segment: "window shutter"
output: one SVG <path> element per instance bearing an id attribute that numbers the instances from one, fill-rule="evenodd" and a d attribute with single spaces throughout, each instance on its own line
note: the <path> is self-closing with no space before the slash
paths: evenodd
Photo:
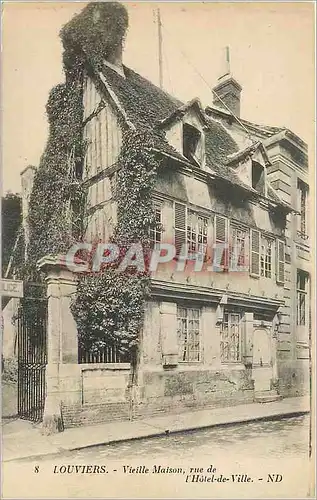
<path id="1" fill-rule="evenodd" d="M 285 280 L 285 244 L 282 240 L 277 240 L 276 243 L 277 248 L 276 253 L 276 281 L 279 283 L 283 284 Z"/>
<path id="2" fill-rule="evenodd" d="M 216 252 L 217 252 L 217 244 L 228 244 L 229 222 L 227 218 L 220 215 L 216 214 L 214 218 L 214 238 L 216 246 Z M 224 249 L 221 258 L 220 265 L 228 269 L 228 259 L 229 255 L 228 249 Z M 217 261 L 220 254 L 216 253 L 216 257 Z"/>
<path id="3" fill-rule="evenodd" d="M 186 243 L 186 205 L 179 203 L 175 203 L 174 210 L 175 236 L 175 240 L 176 256 L 179 256 L 183 245 Z"/>
<path id="4" fill-rule="evenodd" d="M 228 241 L 228 220 L 224 217 L 220 215 L 216 214 L 214 220 L 214 227 L 215 241 L 217 242 L 224 243 Z"/>
<path id="5" fill-rule="evenodd" d="M 260 242 L 261 238 L 259 230 L 255 230 L 251 229 L 250 240 L 250 274 L 254 276 L 259 276 L 260 274 Z"/>

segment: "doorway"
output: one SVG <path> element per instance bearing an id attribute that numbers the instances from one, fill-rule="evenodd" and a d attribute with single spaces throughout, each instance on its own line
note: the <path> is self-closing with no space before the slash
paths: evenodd
<path id="1" fill-rule="evenodd" d="M 269 328 L 259 327 L 254 329 L 253 340 L 253 355 L 252 376 L 255 386 L 255 392 L 271 391 L 271 381 L 273 376 L 272 357 L 272 345 L 271 332 Z"/>

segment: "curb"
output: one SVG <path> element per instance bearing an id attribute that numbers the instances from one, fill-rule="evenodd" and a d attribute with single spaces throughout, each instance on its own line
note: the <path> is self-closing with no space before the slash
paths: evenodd
<path id="1" fill-rule="evenodd" d="M 254 417 L 242 417 L 237 420 L 229 422 L 224 422 L 205 424 L 199 426 L 185 427 L 173 430 L 168 429 L 155 432 L 151 432 L 138 436 L 117 438 L 79 446 L 63 448 L 65 447 L 58 447 L 56 451 L 49 452 L 45 453 L 41 452 L 36 454 L 2 460 L 3 463 L 16 462 L 26 460 L 35 460 L 41 457 L 55 457 L 62 453 L 64 453 L 103 446 L 112 445 L 116 443 L 130 442 L 145 439 L 153 439 L 159 437 L 170 436 L 176 434 L 188 433 L 210 428 L 223 427 L 227 427 L 241 424 L 249 422 L 282 420 L 282 419 L 305 415 L 310 413 L 310 410 L 295 410 L 282 413 L 278 413 L 274 415 L 270 415 Z"/>

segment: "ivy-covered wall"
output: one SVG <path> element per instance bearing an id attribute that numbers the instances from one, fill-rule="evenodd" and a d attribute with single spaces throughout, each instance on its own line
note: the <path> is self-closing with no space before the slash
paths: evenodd
<path id="1" fill-rule="evenodd" d="M 152 197 L 159 162 L 152 151 L 152 140 L 146 133 L 138 132 L 126 132 L 123 137 L 123 143 L 118 162 L 120 166 L 117 181 L 118 223 L 114 231 L 113 242 L 119 246 L 121 253 L 117 263 L 107 265 L 98 273 L 87 273 L 79 279 L 76 299 L 72 305 L 72 310 L 78 326 L 79 336 L 79 342 L 95 350 L 110 341 L 118 342 L 122 351 L 129 351 L 137 346 L 140 332 L 142 326 L 145 301 L 149 294 L 149 282 L 150 278 L 145 266 L 145 270 L 140 272 L 134 266 L 123 272 L 118 271 L 118 263 L 124 256 L 130 245 L 134 243 L 142 244 L 145 256 L 149 250 L 149 236 L 150 228 L 156 225 Z"/>
<path id="2" fill-rule="evenodd" d="M 112 62 L 117 58 L 123 43 L 128 24 L 128 17 L 125 8 L 117 2 L 91 3 L 62 29 L 61 36 L 64 48 L 63 58 L 66 81 L 51 90 L 46 109 L 49 122 L 49 138 L 34 180 L 28 219 L 30 231 L 30 247 L 27 264 L 24 268 L 24 278 L 41 280 L 41 276 L 36 272 L 36 262 L 46 254 L 65 254 L 72 243 L 84 237 L 83 231 L 85 216 L 85 183 L 82 178 L 85 149 L 83 138 L 83 80 L 85 72 L 93 73 L 101 69 L 105 58 Z M 114 266 L 109 265 L 96 274 L 89 273 L 79 276 L 77 292 L 72 304 L 72 311 L 78 327 L 80 345 L 95 351 L 111 341 L 118 343 L 121 351 L 135 353 L 143 320 L 144 302 L 149 294 L 149 276 L 146 271 L 140 273 L 132 269 L 127 273 L 119 273 Z M 155 183 L 158 161 L 152 151 L 153 139 L 149 133 L 142 130 L 131 130 L 123 126 L 123 143 L 118 162 L 119 167 L 117 187 L 118 222 L 113 239 L 121 248 L 121 259 L 130 243 L 141 243 L 145 248 L 149 248 L 149 230 L 156 224 L 152 204 L 152 192 Z"/>

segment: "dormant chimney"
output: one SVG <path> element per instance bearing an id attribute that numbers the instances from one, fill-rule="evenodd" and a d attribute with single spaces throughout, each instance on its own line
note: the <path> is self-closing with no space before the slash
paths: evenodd
<path id="1" fill-rule="evenodd" d="M 240 97 L 242 88 L 238 82 L 234 78 L 231 73 L 230 68 L 230 58 L 229 47 L 225 47 L 225 56 L 223 60 L 224 64 L 223 65 L 222 75 L 218 79 L 218 83 L 213 89 L 214 93 L 213 102 L 214 105 L 227 111 L 231 111 L 235 116 L 240 117 Z"/>

